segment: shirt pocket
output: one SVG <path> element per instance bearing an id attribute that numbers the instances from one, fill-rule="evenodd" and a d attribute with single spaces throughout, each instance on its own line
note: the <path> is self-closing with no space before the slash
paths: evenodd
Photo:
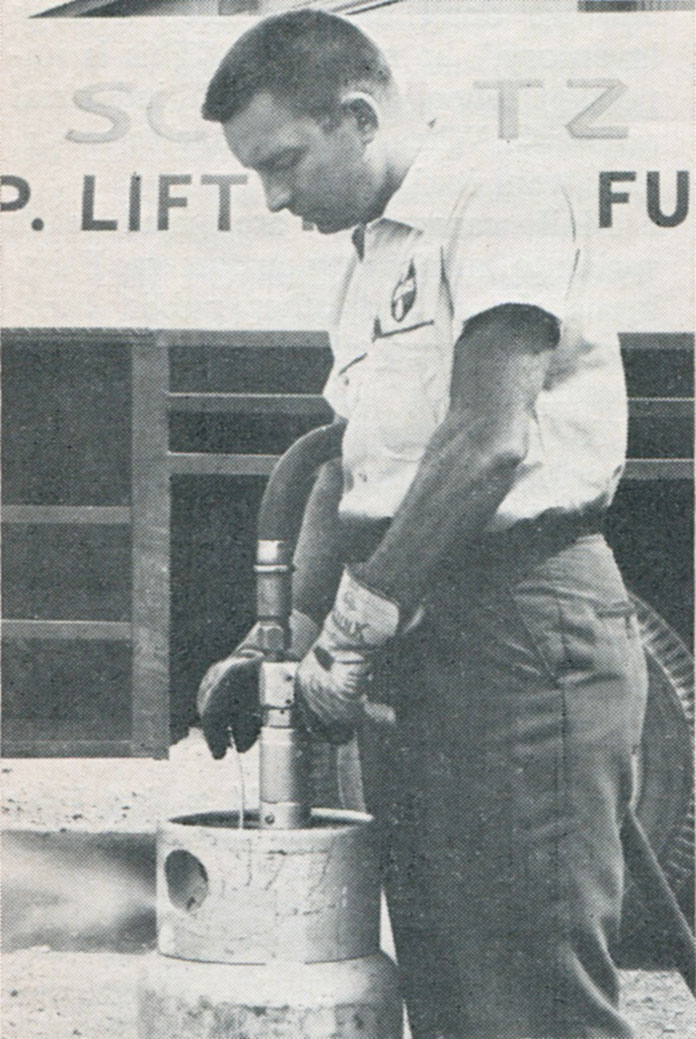
<path id="1" fill-rule="evenodd" d="M 448 388 L 436 341 L 434 320 L 422 320 L 415 324 L 375 337 L 366 364 L 365 376 L 362 383 L 361 404 L 367 419 L 373 423 L 378 432 L 382 447 L 393 458 L 410 461 L 418 461 L 434 431 L 443 420 L 448 409 Z"/>

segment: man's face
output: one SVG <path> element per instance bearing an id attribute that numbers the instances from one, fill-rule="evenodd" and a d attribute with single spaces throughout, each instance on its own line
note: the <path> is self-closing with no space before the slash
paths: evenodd
<path id="1" fill-rule="evenodd" d="M 273 213 L 287 208 L 290 212 L 311 222 L 323 233 L 330 233 L 354 226 L 370 217 L 376 194 L 374 179 L 365 156 L 365 146 L 354 118 L 348 115 L 336 126 L 326 129 L 310 116 L 299 115 L 264 91 L 255 95 L 247 107 L 223 125 L 226 142 L 244 167 L 255 169 L 262 181 L 268 207 Z"/>

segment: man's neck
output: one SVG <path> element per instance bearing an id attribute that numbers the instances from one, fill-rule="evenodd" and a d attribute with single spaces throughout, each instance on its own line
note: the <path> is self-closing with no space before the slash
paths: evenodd
<path id="1" fill-rule="evenodd" d="M 430 127 L 424 124 L 404 124 L 393 128 L 388 144 L 384 178 L 381 191 L 377 195 L 373 209 L 365 223 L 369 223 L 382 216 L 392 196 L 399 190 L 424 142 Z"/>

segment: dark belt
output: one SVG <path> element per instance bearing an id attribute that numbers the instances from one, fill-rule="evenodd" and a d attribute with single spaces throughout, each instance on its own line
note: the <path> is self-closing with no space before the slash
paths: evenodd
<path id="1" fill-rule="evenodd" d="M 444 580 L 458 584 L 462 581 L 487 584 L 508 583 L 520 579 L 540 564 L 573 545 L 582 538 L 604 533 L 606 508 L 592 505 L 584 509 L 566 513 L 550 510 L 533 519 L 519 521 L 509 528 L 493 533 L 485 533 L 459 551 L 451 552 L 434 577 L 434 585 Z"/>
<path id="2" fill-rule="evenodd" d="M 573 543 L 581 537 L 604 532 L 606 508 L 597 506 L 589 506 L 585 509 L 566 513 L 555 510 L 550 510 L 532 519 L 519 521 L 509 528 L 493 533 L 481 535 L 473 544 L 477 553 L 482 553 L 486 556 L 538 550 L 554 552 Z"/>
<path id="3" fill-rule="evenodd" d="M 532 519 L 519 521 L 509 528 L 493 533 L 485 533 L 465 545 L 455 545 L 438 566 L 433 578 L 435 585 L 442 580 L 451 580 L 459 575 L 507 573 L 511 570 L 515 573 L 525 570 L 575 543 L 579 538 L 604 532 L 606 508 L 591 504 L 584 509 L 571 512 L 550 510 Z M 389 520 L 370 521 L 342 520 L 344 562 L 358 562 L 367 559 L 375 550 L 389 527 Z"/>

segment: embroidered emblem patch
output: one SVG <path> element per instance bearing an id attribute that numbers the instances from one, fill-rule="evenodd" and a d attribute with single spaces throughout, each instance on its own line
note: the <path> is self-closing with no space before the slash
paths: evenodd
<path id="1" fill-rule="evenodd" d="M 393 292 L 391 300 L 391 314 L 395 321 L 401 322 L 411 309 L 416 299 L 417 287 L 415 266 L 413 260 L 411 260 L 407 273 L 400 279 Z"/>

